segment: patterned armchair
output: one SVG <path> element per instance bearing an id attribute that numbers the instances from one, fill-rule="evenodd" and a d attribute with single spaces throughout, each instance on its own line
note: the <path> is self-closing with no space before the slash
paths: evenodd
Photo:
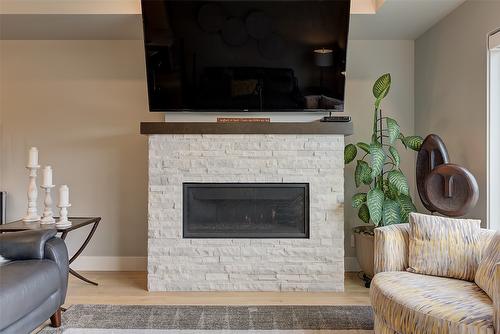
<path id="1" fill-rule="evenodd" d="M 434 333 L 439 334 L 500 334 L 500 263 L 496 263 L 496 273 L 490 280 L 495 280 L 496 288 L 493 300 L 473 282 L 455 279 L 417 274 L 406 272 L 408 266 L 409 234 L 410 228 L 408 223 L 377 228 L 375 232 L 375 254 L 374 265 L 376 274 L 371 283 L 370 296 L 375 315 L 375 333 L 380 334 Z M 481 229 L 481 238 L 484 251 L 495 235 L 494 231 Z"/>

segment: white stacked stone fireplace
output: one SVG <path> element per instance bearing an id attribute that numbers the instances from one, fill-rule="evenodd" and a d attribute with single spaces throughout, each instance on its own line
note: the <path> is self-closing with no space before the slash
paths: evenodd
<path id="1" fill-rule="evenodd" d="M 149 136 L 149 206 L 148 229 L 148 291 L 342 291 L 344 287 L 344 269 L 343 158 L 344 136 L 329 134 L 253 134 L 249 135 L 217 134 L 160 134 Z M 296 183 L 307 184 L 309 189 L 309 229 L 307 238 L 185 238 L 183 231 L 183 191 L 185 183 L 259 183 Z"/>

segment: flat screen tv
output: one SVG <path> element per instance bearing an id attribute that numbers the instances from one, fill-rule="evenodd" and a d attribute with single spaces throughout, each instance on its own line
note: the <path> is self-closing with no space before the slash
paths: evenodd
<path id="1" fill-rule="evenodd" d="M 142 0 L 149 106 L 152 111 L 342 111 L 344 98 L 346 57 L 349 24 L 350 0 L 270 1 L 220 1 Z"/>

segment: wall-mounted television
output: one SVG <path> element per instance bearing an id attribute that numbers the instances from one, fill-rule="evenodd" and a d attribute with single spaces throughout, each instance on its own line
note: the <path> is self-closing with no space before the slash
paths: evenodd
<path id="1" fill-rule="evenodd" d="M 149 105 L 150 111 L 342 111 L 344 98 L 346 57 L 349 24 L 350 0 L 270 1 L 224 1 L 142 0 L 143 19 Z"/>

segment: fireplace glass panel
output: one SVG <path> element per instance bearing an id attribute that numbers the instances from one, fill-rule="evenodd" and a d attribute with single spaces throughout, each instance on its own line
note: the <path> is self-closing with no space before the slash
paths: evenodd
<path id="1" fill-rule="evenodd" d="M 309 185 L 302 183 L 235 183 L 231 184 L 223 183 L 183 183 L 183 230 L 184 238 L 309 238 Z"/>

